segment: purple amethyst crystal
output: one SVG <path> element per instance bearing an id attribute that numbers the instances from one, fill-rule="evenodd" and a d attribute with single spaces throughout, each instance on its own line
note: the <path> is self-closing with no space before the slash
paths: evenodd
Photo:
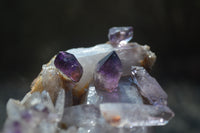
<path id="1" fill-rule="evenodd" d="M 108 90 L 106 91 L 110 92 L 114 91 L 117 86 L 122 73 L 122 65 L 120 60 L 118 56 L 115 51 L 114 51 L 110 53 L 105 57 L 98 62 L 95 74 L 94 75 L 94 81 L 95 87 L 99 90 Z"/>
<path id="2" fill-rule="evenodd" d="M 108 37 L 110 42 L 113 44 L 120 45 L 118 46 L 124 45 L 132 39 L 133 35 L 133 28 L 131 27 L 112 27 L 114 28 L 110 28 L 109 31 Z"/>
<path id="3" fill-rule="evenodd" d="M 69 77 L 69 78 L 75 82 L 78 82 L 80 79 L 82 75 L 83 71 L 81 64 L 80 64 L 74 55 L 64 51 L 60 51 L 58 55 L 56 57 L 54 63 L 56 67 L 57 68 L 63 73 Z"/>
<path id="4" fill-rule="evenodd" d="M 144 103 L 145 102 L 149 104 L 156 105 L 167 105 L 167 95 L 164 90 L 163 90 L 159 84 L 155 79 L 156 78 L 151 77 L 147 71 L 142 67 L 132 66 L 132 78 L 134 83 L 137 87 L 140 93 L 144 99 Z"/>

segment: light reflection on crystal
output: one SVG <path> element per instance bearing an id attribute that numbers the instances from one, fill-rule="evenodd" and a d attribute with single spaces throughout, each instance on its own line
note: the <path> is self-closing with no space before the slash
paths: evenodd
<path id="1" fill-rule="evenodd" d="M 110 28 L 109 31 L 108 36 L 110 43 L 114 45 L 115 46 L 121 47 L 124 46 L 132 39 L 133 35 L 133 27 L 112 27 L 114 28 Z"/>
<path id="2" fill-rule="evenodd" d="M 109 44 L 103 44 L 88 48 L 80 48 L 68 50 L 67 52 L 62 51 L 56 56 L 52 58 L 50 62 L 42 67 L 42 70 L 37 79 L 33 82 L 32 89 L 21 101 L 10 99 L 7 104 L 7 110 L 8 118 L 5 124 L 3 133 L 87 133 L 148 133 L 148 126 L 158 126 L 167 124 L 174 114 L 167 106 L 167 96 L 154 78 L 150 76 L 144 68 L 139 66 L 143 66 L 148 69 L 151 68 L 154 63 L 156 58 L 155 54 L 150 51 L 150 47 L 146 45 L 142 46 L 136 43 L 129 43 L 130 40 L 133 34 L 131 27 L 119 27 L 117 28 L 113 28 L 113 32 L 110 28 L 109 39 Z M 65 66 L 66 64 L 72 67 L 75 63 L 77 66 L 72 70 Z M 99 79 L 98 75 L 102 78 L 100 84 L 97 83 Z M 70 78 L 69 80 L 61 74 L 65 74 Z M 147 99 L 150 105 L 146 105 L 145 99 L 146 101 Z M 60 59 L 60 55 L 64 55 L 64 58 Z M 80 80 L 82 73 L 83 71 L 83 76 Z M 109 78 L 105 77 L 110 74 Z M 94 68 L 97 64 L 97 69 Z M 101 73 L 107 73 L 104 75 Z M 93 81 L 93 75 L 95 76 Z M 132 80 L 130 77 L 132 74 Z"/>

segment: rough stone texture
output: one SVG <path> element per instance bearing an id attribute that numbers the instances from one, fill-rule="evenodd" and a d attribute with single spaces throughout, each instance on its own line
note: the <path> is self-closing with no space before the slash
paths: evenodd
<path id="1" fill-rule="evenodd" d="M 122 63 L 123 71 L 123 75 L 130 75 L 131 73 L 130 68 L 131 70 L 131 66 L 143 66 L 147 69 L 151 69 L 154 64 L 156 59 L 156 55 L 152 52 L 150 51 L 150 47 L 147 45 L 142 46 L 137 43 L 129 43 L 123 47 L 115 48 L 115 50 L 120 59 Z"/>

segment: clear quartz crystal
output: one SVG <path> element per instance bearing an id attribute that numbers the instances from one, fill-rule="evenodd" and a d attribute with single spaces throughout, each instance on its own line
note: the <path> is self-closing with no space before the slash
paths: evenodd
<path id="1" fill-rule="evenodd" d="M 97 89 L 93 86 L 90 86 L 88 92 L 86 96 L 86 101 L 84 101 L 88 104 L 92 104 L 99 105 L 101 103 L 105 103 L 109 102 L 116 103 L 118 102 L 123 103 L 127 103 L 142 104 L 142 97 L 141 99 L 139 92 L 138 94 L 138 90 L 136 86 L 132 85 L 131 78 L 129 77 L 124 77 L 119 80 L 119 85 L 116 89 L 116 91 L 112 92 L 102 91 Z"/>
<path id="2" fill-rule="evenodd" d="M 58 116 L 59 120 L 62 118 L 64 112 L 65 100 L 66 100 L 65 97 L 65 91 L 62 89 L 61 89 L 58 94 L 58 95 L 55 106 L 55 111 Z"/>
<path id="3" fill-rule="evenodd" d="M 41 92 L 41 93 L 37 92 L 33 93 L 28 93 L 21 102 L 16 100 L 10 99 L 7 105 L 7 108 L 8 118 L 5 125 L 4 129 L 4 133 L 9 133 L 13 132 L 20 133 L 36 133 L 34 132 L 43 133 L 55 133 L 57 129 L 57 124 L 61 119 L 63 115 L 64 108 L 65 92 L 62 88 L 58 93 L 58 95 L 55 106 L 54 104 L 53 104 L 48 92 L 46 91 Z"/>
<path id="4" fill-rule="evenodd" d="M 142 127 L 123 128 L 119 128 L 112 126 L 108 123 L 105 120 L 101 115 L 100 112 L 99 108 L 93 105 L 80 105 L 71 107 L 65 109 L 65 114 L 67 114 L 63 117 L 62 122 L 69 126 L 73 125 L 77 127 L 79 127 L 77 133 L 108 133 L 106 132 L 113 133 L 146 133 L 146 128 Z"/>
<path id="5" fill-rule="evenodd" d="M 107 122 L 114 126 L 119 127 L 129 127 L 146 126 L 165 125 L 174 115 L 172 111 L 166 106 L 159 105 L 157 106 L 146 105 L 138 104 L 112 103 L 103 103 L 105 104 L 100 104 L 100 110 L 102 115 L 103 115 Z"/>

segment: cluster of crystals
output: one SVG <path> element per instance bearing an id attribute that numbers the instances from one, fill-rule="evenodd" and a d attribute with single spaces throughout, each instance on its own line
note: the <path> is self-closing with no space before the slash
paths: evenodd
<path id="1" fill-rule="evenodd" d="M 54 133 L 56 132 L 58 123 L 62 118 L 63 114 L 65 99 L 65 92 L 62 88 L 58 93 L 58 96 L 55 105 L 55 107 L 50 97 L 48 92 L 44 91 L 41 94 L 40 92 L 30 93 L 27 94 L 22 101 L 21 101 L 10 99 L 7 104 L 7 110 L 8 118 L 6 121 L 4 129 L 4 133 Z"/>
<path id="2" fill-rule="evenodd" d="M 4 129 L 4 133 L 76 133 L 147 133 L 149 126 L 154 126 L 165 125 L 175 115 L 167 106 L 167 95 L 156 80 L 152 77 L 148 73 L 144 67 L 151 68 L 155 61 L 155 54 L 151 52 L 148 46 L 142 46 L 136 43 L 129 43 L 132 37 L 133 33 L 132 27 L 115 27 L 110 29 L 109 34 L 109 42 L 112 44 L 103 44 L 88 48 L 79 48 L 61 52 L 46 65 L 44 65 L 42 71 L 32 85 L 32 92 L 27 94 L 22 101 L 13 100 L 9 100 L 7 106 L 8 119 L 7 120 Z"/>

